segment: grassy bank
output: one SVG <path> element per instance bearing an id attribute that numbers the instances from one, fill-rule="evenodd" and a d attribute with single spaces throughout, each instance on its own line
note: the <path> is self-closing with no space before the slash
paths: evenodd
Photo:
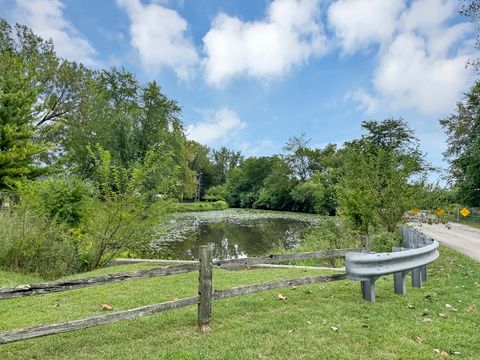
<path id="1" fill-rule="evenodd" d="M 382 278 L 377 281 L 377 303 L 371 304 L 361 299 L 358 282 L 344 281 L 321 286 L 315 285 L 280 290 L 288 298 L 284 301 L 275 300 L 278 291 L 263 293 L 216 301 L 213 308 L 213 332 L 201 335 L 196 330 L 196 307 L 190 307 L 142 318 L 80 331 L 0 346 L 0 358 L 107 359 L 150 358 L 175 359 L 430 359 L 442 358 L 434 350 L 461 353 L 454 358 L 475 359 L 480 352 L 480 336 L 477 329 L 480 319 L 480 264 L 446 248 L 441 248 L 441 259 L 430 267 L 429 280 L 423 289 L 412 289 L 409 285 L 407 295 L 403 297 L 393 294 L 392 277 Z M 197 274 L 191 273 L 171 277 L 141 280 L 50 295 L 1 301 L 0 331 L 64 321 L 99 314 L 101 302 L 111 304 L 116 311 L 193 295 L 197 292 Z M 214 288 L 224 288 L 288 277 L 304 276 L 314 273 L 297 270 L 275 270 L 232 271 L 218 270 L 214 272 Z M 28 282 L 28 277 L 0 272 L 0 285 L 5 286 L 21 280 Z M 120 266 L 115 271 L 142 268 L 146 265 Z M 476 304 L 477 311 L 466 311 L 472 304 Z M 112 268 L 95 272 L 112 272 Z"/>
<path id="2" fill-rule="evenodd" d="M 216 201 L 214 202 L 205 202 L 183 203 L 177 203 L 173 204 L 173 212 L 188 212 L 205 211 L 224 210 L 229 208 L 228 204 L 223 201 Z"/>

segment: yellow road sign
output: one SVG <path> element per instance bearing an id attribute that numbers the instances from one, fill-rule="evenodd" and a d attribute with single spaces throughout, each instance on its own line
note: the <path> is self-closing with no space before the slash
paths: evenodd
<path id="1" fill-rule="evenodd" d="M 460 214 L 464 217 L 467 217 L 470 213 L 470 211 L 466 208 L 462 208 L 464 209 L 460 210 Z"/>
<path id="2" fill-rule="evenodd" d="M 411 210 L 411 211 L 413 215 L 417 215 L 421 210 L 418 208 L 416 207 Z"/>
<path id="3" fill-rule="evenodd" d="M 445 212 L 442 208 L 438 208 L 435 210 L 435 214 L 438 216 L 441 216 L 445 214 Z"/>

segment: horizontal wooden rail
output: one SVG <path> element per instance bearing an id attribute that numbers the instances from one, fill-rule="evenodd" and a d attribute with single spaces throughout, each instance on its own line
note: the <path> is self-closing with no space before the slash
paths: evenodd
<path id="1" fill-rule="evenodd" d="M 199 300 L 198 296 L 178 300 L 152 305 L 136 308 L 124 311 L 115 312 L 88 318 L 61 323 L 53 324 L 25 329 L 16 330 L 0 334 L 0 344 L 2 344 L 44 336 L 63 333 L 92 327 L 105 324 L 114 323 L 122 320 L 126 320 L 174 309 L 191 305 L 197 304 Z"/>
<path id="2" fill-rule="evenodd" d="M 24 285 L 20 285 L 12 287 L 0 288 L 0 300 L 20 297 L 40 295 L 56 292 L 60 292 L 108 284 L 137 279 L 158 277 L 186 273 L 199 270 L 199 262 L 170 266 L 126 272 L 101 275 L 83 278 L 67 280 L 62 280 L 50 282 Z"/>
<path id="3" fill-rule="evenodd" d="M 274 254 L 266 256 L 245 258 L 239 259 L 221 260 L 213 262 L 213 266 L 220 267 L 227 267 L 230 265 L 235 265 L 239 264 L 243 265 L 260 264 L 267 264 L 290 261 L 298 260 L 315 259 L 327 259 L 331 258 L 344 257 L 347 252 L 352 252 L 361 251 L 361 249 L 335 249 L 337 250 L 319 251 L 298 253 L 284 254 Z"/>
<path id="4" fill-rule="evenodd" d="M 289 279 L 285 279 L 259 284 L 241 286 L 229 289 L 214 291 L 212 298 L 216 300 L 260 292 L 281 288 L 327 282 L 338 281 L 346 279 L 346 273 L 341 274 L 336 274 L 312 276 Z"/>
<path id="5" fill-rule="evenodd" d="M 130 258 L 121 258 L 117 259 L 114 259 L 107 265 L 112 266 L 130 264 L 146 263 L 159 264 L 170 264 L 170 265 L 174 264 L 197 263 L 198 263 L 198 260 L 180 260 L 176 259 L 172 260 L 162 259 L 150 259 Z"/>
<path id="6" fill-rule="evenodd" d="M 200 300 L 200 296 L 193 297 L 152 305 L 137 308 L 73 321 L 11 331 L 6 333 L 0 334 L 0 344 L 4 344 L 33 338 L 73 331 L 135 318 L 191 305 L 198 304 Z M 243 295 L 256 293 L 286 287 L 328 282 L 339 281 L 346 278 L 346 274 L 332 274 L 279 280 L 261 284 L 248 285 L 227 289 L 214 291 L 212 295 L 212 300 L 218 300 Z"/>

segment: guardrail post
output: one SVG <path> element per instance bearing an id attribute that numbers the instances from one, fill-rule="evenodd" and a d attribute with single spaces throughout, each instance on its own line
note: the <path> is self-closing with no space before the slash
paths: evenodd
<path id="1" fill-rule="evenodd" d="M 394 277 L 394 291 L 396 294 L 405 295 L 406 293 L 406 276 L 407 272 L 403 271 L 399 272 L 393 273 Z M 399 247 L 393 247 L 393 252 L 396 252 L 401 251 L 405 248 Z"/>
<path id="2" fill-rule="evenodd" d="M 361 286 L 363 299 L 368 300 L 371 302 L 375 302 L 376 297 L 375 294 L 375 284 L 376 278 L 374 277 L 368 280 L 362 281 L 361 282 Z"/>
<path id="3" fill-rule="evenodd" d="M 199 258 L 200 264 L 198 293 L 200 298 L 198 306 L 198 326 L 200 332 L 206 332 L 211 329 L 210 320 L 211 322 L 212 306 L 212 251 L 211 247 L 207 245 L 199 246 Z"/>
<path id="4" fill-rule="evenodd" d="M 416 268 L 412 269 L 411 274 L 412 272 L 412 287 L 421 288 L 422 286 L 422 271 L 421 267 Z"/>
<path id="5" fill-rule="evenodd" d="M 371 249 L 371 244 L 370 239 L 368 235 L 364 235 L 362 236 L 361 237 L 362 249 L 365 251 L 370 251 Z"/>

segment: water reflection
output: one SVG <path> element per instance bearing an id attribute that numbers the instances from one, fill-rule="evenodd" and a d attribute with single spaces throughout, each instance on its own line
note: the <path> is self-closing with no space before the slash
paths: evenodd
<path id="1" fill-rule="evenodd" d="M 170 224 L 170 228 L 165 231 L 165 235 L 154 244 L 157 255 L 166 254 L 171 257 L 181 259 L 190 259 L 198 257 L 197 250 L 200 245 L 212 244 L 215 259 L 237 259 L 249 256 L 264 255 L 277 250 L 287 249 L 296 246 L 299 242 L 301 230 L 310 225 L 311 222 L 286 217 L 269 218 L 263 217 L 256 219 L 248 218 L 243 220 L 236 217 L 234 221 L 228 217 L 223 219 L 204 218 L 200 215 L 193 215 L 184 217 L 175 220 Z"/>

